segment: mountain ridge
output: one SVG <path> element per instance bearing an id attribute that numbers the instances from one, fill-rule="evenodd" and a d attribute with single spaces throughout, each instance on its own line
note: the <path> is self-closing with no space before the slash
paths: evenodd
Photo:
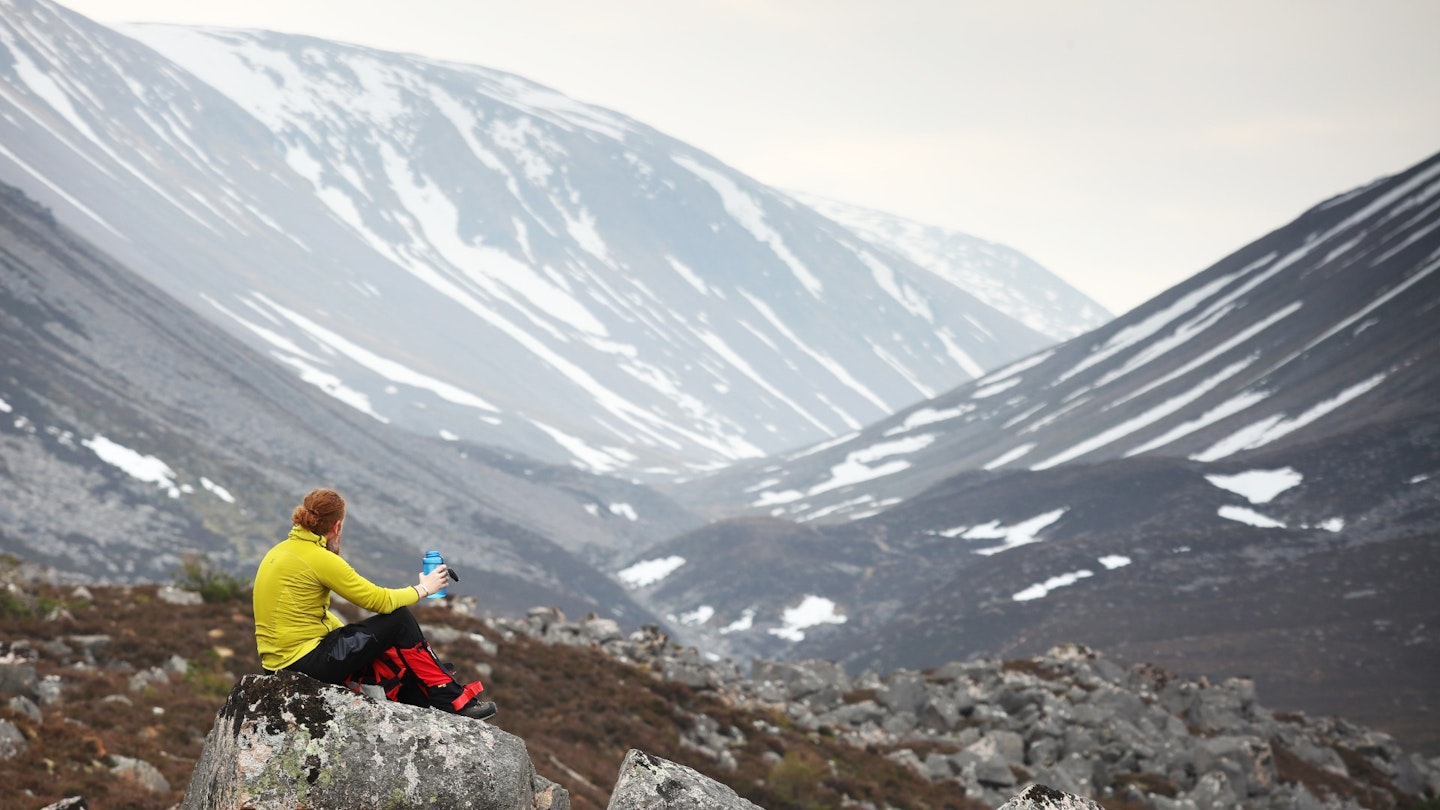
<path id="1" fill-rule="evenodd" d="M 908 497 L 949 474 L 967 469 L 1046 468 L 1068 462 L 1160 453 L 1215 461 L 1273 442 L 1295 441 L 1334 425 L 1428 412 L 1435 365 L 1429 354 L 1431 321 L 1423 316 L 1435 293 L 1440 220 L 1440 159 L 1440 154 L 1395 175 L 1327 201 L 1095 332 L 1047 349 L 876 423 L 844 441 L 806 448 L 752 472 L 758 464 L 697 478 L 675 490 L 693 506 L 717 513 L 754 512 L 831 520 L 870 513 L 872 501 L 847 504 L 844 470 L 863 483 L 874 500 Z M 1390 395 L 1369 411 L 1347 406 L 1382 384 Z M 1373 357 L 1375 350 L 1390 353 L 1389 363 Z"/>
<path id="2" fill-rule="evenodd" d="M 285 533 L 294 503 L 314 485 L 336 486 L 350 498 L 352 563 L 377 579 L 417 568 L 422 548 L 441 545 L 457 570 L 490 575 L 490 592 L 497 605 L 529 605 L 539 599 L 643 621 L 647 614 L 593 566 L 697 521 L 681 508 L 643 487 L 544 464 L 488 448 L 376 431 L 363 417 L 306 386 L 93 248 L 16 189 L 0 187 L 0 383 L 0 466 L 8 483 L 0 507 L 0 548 L 27 558 L 65 559 L 67 570 L 106 581 L 155 581 L 191 554 L 205 555 L 224 570 L 244 570 Z"/>
<path id="3" fill-rule="evenodd" d="M 1026 255 L 1011 248 L 953 230 L 919 223 L 888 213 L 794 191 L 786 192 L 828 217 L 847 226 L 872 244 L 887 245 L 1031 328 L 1060 341 L 1088 332 L 1114 318 L 1105 308 L 1082 293 L 1063 284 L 1056 284 L 1057 278 Z"/>
<path id="4" fill-rule="evenodd" d="M 142 26 L 118 34 L 44 0 L 10 0 L 0 28 L 15 63 L 0 72 L 0 105 L 7 109 L 0 175 L 55 208 L 63 220 L 186 304 L 352 408 L 399 429 L 496 445 L 545 461 L 649 479 L 703 469 L 844 433 L 1050 341 L 946 281 L 696 150 L 638 122 L 499 71 L 280 34 Z"/>

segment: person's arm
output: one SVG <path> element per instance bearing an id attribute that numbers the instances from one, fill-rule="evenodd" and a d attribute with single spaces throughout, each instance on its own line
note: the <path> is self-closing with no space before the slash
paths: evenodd
<path id="1" fill-rule="evenodd" d="M 323 584 L 332 591 L 356 606 L 374 613 L 389 613 L 399 608 L 415 604 L 421 597 L 420 591 L 414 586 L 399 588 L 382 588 L 364 578 L 347 562 L 337 555 L 326 552 L 319 556 L 325 561 L 316 568 Z"/>

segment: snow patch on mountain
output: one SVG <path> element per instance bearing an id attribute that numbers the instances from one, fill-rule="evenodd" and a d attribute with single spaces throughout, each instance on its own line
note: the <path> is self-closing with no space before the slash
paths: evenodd
<path id="1" fill-rule="evenodd" d="M 656 584 L 664 579 L 687 563 L 684 557 L 677 556 L 664 557 L 638 562 L 620 571 L 616 575 L 621 582 L 632 588 L 641 588 Z"/>
<path id="2" fill-rule="evenodd" d="M 713 607 L 706 605 L 701 605 L 693 610 L 674 616 L 667 616 L 668 619 L 684 626 L 699 626 L 705 624 L 714 616 L 716 611 Z"/>
<path id="3" fill-rule="evenodd" d="M 844 624 L 848 618 L 837 611 L 837 604 L 829 599 L 814 595 L 806 595 L 796 607 L 784 609 L 781 617 L 782 627 L 767 630 L 770 634 L 792 642 L 804 641 L 806 629 L 824 624 Z"/>
<path id="4" fill-rule="evenodd" d="M 824 291 L 824 286 L 818 277 L 796 257 L 779 234 L 767 221 L 763 206 L 739 187 L 733 179 L 712 168 L 703 165 L 688 156 L 672 155 L 671 159 L 678 165 L 694 174 L 714 189 L 726 211 L 759 242 L 768 246 L 791 271 L 806 290 L 813 296 L 820 297 Z"/>
<path id="5" fill-rule="evenodd" d="M 1190 312 L 1247 271 L 1248 268 L 1214 280 L 1186 293 L 1164 308 L 1147 316 L 1138 322 L 1124 326 L 1102 344 L 1096 347 L 1079 363 L 1059 375 L 1057 382 L 1064 382 L 1086 370 L 1103 363 L 1118 354 L 1152 338 L 1170 323 Z"/>
<path id="6" fill-rule="evenodd" d="M 931 445 L 936 438 L 934 434 L 923 434 L 885 442 L 881 442 L 850 452 L 843 461 L 831 467 L 828 478 L 803 491 L 791 489 L 777 490 L 768 487 L 761 489 L 753 502 L 754 506 L 773 506 L 794 503 L 809 497 L 894 474 L 909 468 L 912 462 L 905 459 L 893 459 L 882 464 L 875 463 L 894 456 L 914 453 Z M 814 515 L 802 516 L 801 520 L 813 519 Z M 827 509 L 824 514 L 828 514 L 834 510 Z M 784 511 L 777 510 L 776 515 Z"/>
<path id="7" fill-rule="evenodd" d="M 1006 525 L 997 520 L 974 526 L 963 526 L 937 532 L 941 536 L 973 540 L 999 540 L 1003 541 L 1000 545 L 975 550 L 975 553 L 988 556 L 1040 541 L 1039 533 L 1056 522 L 1067 512 L 1069 508 L 1060 508 L 1011 525 Z"/>
<path id="8" fill-rule="evenodd" d="M 753 608 L 747 608 L 741 612 L 741 616 L 718 631 L 723 635 L 727 635 L 733 633 L 742 633 L 752 629 L 757 614 L 757 610 Z"/>
<path id="9" fill-rule="evenodd" d="M 1292 468 L 1286 467 L 1273 470 L 1253 470 L 1230 475 L 1213 474 L 1205 476 L 1206 480 L 1217 487 L 1243 496 L 1253 504 L 1262 504 L 1270 502 L 1275 496 L 1303 483 L 1304 476 Z"/>
<path id="10" fill-rule="evenodd" d="M 1007 451 L 1000 456 L 984 464 L 982 468 L 987 471 L 997 469 L 1021 458 L 1028 454 L 1036 445 L 1033 443 L 1026 443 L 1017 446 Z"/>
<path id="11" fill-rule="evenodd" d="M 885 431 L 886 437 L 909 432 L 917 428 L 951 420 L 972 412 L 975 408 L 973 404 L 966 403 L 954 407 L 942 408 L 925 407 L 916 410 L 906 416 L 902 423 Z"/>
<path id="12" fill-rule="evenodd" d="M 134 479 L 155 485 L 164 490 L 170 498 L 178 498 L 183 494 L 188 495 L 195 491 L 191 485 L 177 483 L 179 475 L 169 464 L 154 455 L 146 454 L 119 443 L 101 434 L 96 434 L 93 438 L 81 440 L 79 444 L 89 449 L 103 462 L 120 470 Z M 201 476 L 200 481 L 202 488 L 224 502 L 234 504 L 236 499 L 230 492 L 207 477 Z M 11 407 L 0 399 L 0 411 L 9 412 Z M 70 439 L 64 434 L 57 439 L 63 444 L 70 445 Z M 46 433 L 57 433 L 59 429 L 47 428 Z"/>
<path id="13" fill-rule="evenodd" d="M 113 441 L 102 435 L 97 434 L 93 438 L 81 441 L 82 445 L 90 449 L 104 462 L 120 469 L 132 477 L 143 482 L 155 484 L 166 490 L 171 498 L 179 498 L 180 490 L 175 483 L 176 473 L 167 463 L 152 455 L 146 455 Z"/>
<path id="14" fill-rule="evenodd" d="M 1077 571 L 1052 577 L 1041 583 L 1035 584 L 1011 596 L 1013 601 L 1029 601 L 1043 598 L 1056 589 L 1072 585 L 1084 578 L 1093 576 L 1093 572 L 1087 569 L 1082 569 Z"/>
<path id="15" fill-rule="evenodd" d="M 1214 443 L 1208 449 L 1189 456 L 1193 460 L 1206 462 L 1218 460 L 1243 451 L 1262 447 L 1315 421 L 1379 386 L 1389 374 L 1382 372 L 1346 388 L 1333 397 L 1315 405 L 1293 418 L 1278 414 L 1270 416 L 1249 425 Z"/>
<path id="16" fill-rule="evenodd" d="M 1138 416 L 1121 422 L 1059 453 L 1032 466 L 1032 470 L 1044 470 L 1065 462 L 1073 460 L 1122 439 L 1171 415 L 1203 397 L 1222 383 L 1244 370 L 1253 362 L 1253 358 L 1247 358 L 1229 366 L 1197 384 L 1188 391 L 1157 404 Z"/>
<path id="17" fill-rule="evenodd" d="M 1285 523 L 1245 507 L 1227 505 L 1219 508 L 1218 513 L 1220 517 L 1231 520 L 1262 528 L 1286 528 Z"/>
<path id="18" fill-rule="evenodd" d="M 208 478 L 202 476 L 200 480 L 203 488 L 207 491 L 213 494 L 218 498 L 228 504 L 236 504 L 236 499 L 227 489 Z"/>

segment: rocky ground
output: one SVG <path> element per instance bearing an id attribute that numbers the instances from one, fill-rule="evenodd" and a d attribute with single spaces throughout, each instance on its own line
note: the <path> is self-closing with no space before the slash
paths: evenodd
<path id="1" fill-rule="evenodd" d="M 1235 678 L 1214 684 L 1203 678 L 1184 678 L 1148 665 L 1122 667 L 1083 645 L 1065 645 L 1026 660 L 972 660 L 921 672 L 866 673 L 853 679 L 832 662 L 755 662 L 749 678 L 728 662 L 703 661 L 693 648 L 678 648 L 658 633 L 622 635 L 611 621 L 568 622 L 555 611 L 539 609 L 522 620 L 491 620 L 505 634 L 527 635 L 551 643 L 598 647 L 616 658 L 650 667 L 663 678 L 719 694 L 730 705 L 777 713 L 794 725 L 886 756 L 937 784 L 957 784 L 988 807 L 999 807 L 1023 784 L 1034 782 L 1101 801 L 1104 806 L 1186 810 L 1223 807 L 1282 808 L 1440 806 L 1440 760 L 1405 752 L 1387 735 L 1336 718 L 1272 712 L 1259 701 L 1252 680 Z M 725 768 L 743 740 L 701 719 L 688 743 Z"/>
<path id="2" fill-rule="evenodd" d="M 259 673 L 248 592 L 207 587 L 208 601 L 194 592 L 171 587 L 63 583 L 57 574 L 0 558 L 0 810 L 33 810 L 79 796 L 91 807 L 165 809 L 179 806 L 221 709 L 245 675 Z M 892 807 L 901 810 L 984 810 L 957 785 L 934 783 L 884 755 L 797 727 L 776 711 L 752 711 L 725 703 L 717 692 L 658 678 L 651 666 L 619 660 L 590 645 L 557 645 L 491 626 L 463 609 L 423 606 L 414 609 L 439 654 L 467 678 L 481 677 L 501 714 L 487 722 L 523 740 L 538 773 L 564 787 L 575 810 L 606 808 L 628 750 L 639 749 L 698 771 L 767 810 L 824 806 Z M 731 740 L 723 767 L 701 745 L 713 732 Z M 353 620 L 357 611 L 338 605 Z"/>
<path id="3" fill-rule="evenodd" d="M 1029 659 L 968 661 L 928 670 L 849 676 L 830 662 L 756 662 L 747 675 L 727 661 L 709 661 L 651 628 L 628 632 L 606 619 L 569 620 L 551 607 L 517 618 L 477 618 L 472 601 L 416 610 L 441 656 L 483 679 L 502 710 L 495 723 L 524 741 L 537 772 L 565 788 L 575 808 L 605 808 L 619 764 L 634 747 L 694 769 L 767 810 L 821 806 L 908 810 L 997 808 L 1031 781 L 1093 799 L 1106 808 L 1440 808 L 1440 761 L 1403 751 L 1390 737 L 1342 720 L 1269 711 L 1249 681 L 1181 678 L 1151 666 L 1121 666 L 1095 651 L 1071 644 Z M 24 565 L 0 569 L 0 785 L 0 810 L 41 808 L 69 796 L 83 796 L 94 807 L 170 808 L 179 804 L 219 710 L 242 675 L 257 672 L 248 593 L 208 592 L 211 602 L 181 588 L 68 585 Z"/>

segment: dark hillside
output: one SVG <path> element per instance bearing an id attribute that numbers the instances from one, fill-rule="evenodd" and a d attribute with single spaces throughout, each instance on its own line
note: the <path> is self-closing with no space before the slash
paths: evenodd
<path id="1" fill-rule="evenodd" d="M 973 524 L 993 515 L 1007 524 L 1047 510 L 1068 508 L 1037 542 L 988 556 L 965 551 L 997 542 L 945 538 L 923 577 L 917 575 L 901 615 L 860 630 L 858 616 L 801 651 L 801 655 L 838 658 L 855 667 L 925 667 L 978 654 L 1009 656 L 1036 654 L 1059 642 L 1080 641 L 1132 662 L 1149 661 L 1190 675 L 1253 677 L 1274 706 L 1341 715 L 1384 729 L 1418 750 L 1440 755 L 1440 636 L 1440 600 L 1434 583 L 1440 578 L 1440 480 L 1440 425 L 1432 419 L 1412 419 L 1252 456 L 1243 463 L 1221 466 L 1170 459 L 1129 459 L 990 478 L 960 477 L 870 522 L 885 525 L 891 543 L 939 541 L 922 527 Z M 1304 481 L 1258 505 L 1213 484 L 1207 477 L 1253 470 L 1291 470 Z M 1091 573 L 1035 599 L 1017 599 L 1023 589 L 1078 570 Z M 1239 508 L 1282 525 L 1257 526 L 1222 515 Z M 1128 562 L 1112 570 L 1099 562 L 1113 554 Z"/>

